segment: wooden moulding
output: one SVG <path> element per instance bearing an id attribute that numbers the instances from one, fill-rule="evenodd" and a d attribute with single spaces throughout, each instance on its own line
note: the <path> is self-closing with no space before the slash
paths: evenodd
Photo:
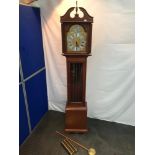
<path id="1" fill-rule="evenodd" d="M 65 120 L 65 131 L 68 132 L 81 133 L 86 132 L 88 131 L 87 126 L 87 104 L 86 102 L 84 103 L 67 103 L 66 107 Z"/>
<path id="2" fill-rule="evenodd" d="M 81 7 L 79 7 L 80 11 L 82 11 L 84 15 L 82 16 L 84 17 L 79 17 L 78 14 L 74 16 L 76 17 L 72 18 L 70 15 L 71 13 L 75 8 L 76 7 L 72 7 L 69 9 L 68 10 L 62 17 L 61 15 L 60 21 L 61 23 L 68 22 L 82 22 L 93 23 L 93 17 L 89 15 L 85 9 Z"/>

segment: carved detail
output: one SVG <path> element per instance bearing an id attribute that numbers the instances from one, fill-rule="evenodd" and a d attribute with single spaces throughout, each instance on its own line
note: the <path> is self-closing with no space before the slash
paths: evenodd
<path id="1" fill-rule="evenodd" d="M 93 23 L 93 17 L 89 15 L 85 9 L 81 7 L 79 7 L 80 11 L 82 11 L 84 15 L 82 16 L 84 17 L 79 17 L 79 15 L 77 14 L 74 15 L 76 16 L 72 18 L 70 15 L 71 13 L 75 8 L 76 7 L 72 7 L 69 9 L 68 10 L 62 17 L 61 15 L 61 23 L 64 22 L 80 22 Z"/>

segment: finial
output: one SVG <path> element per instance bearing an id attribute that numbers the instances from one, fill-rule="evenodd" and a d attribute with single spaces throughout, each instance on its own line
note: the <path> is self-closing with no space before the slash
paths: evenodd
<path id="1" fill-rule="evenodd" d="M 77 13 L 78 11 L 78 1 L 76 1 L 76 14 L 79 14 Z"/>

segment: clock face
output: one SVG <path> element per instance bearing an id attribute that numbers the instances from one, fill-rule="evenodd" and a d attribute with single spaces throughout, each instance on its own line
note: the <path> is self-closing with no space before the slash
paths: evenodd
<path id="1" fill-rule="evenodd" d="M 72 25 L 67 33 L 67 51 L 71 51 L 75 52 L 73 51 L 78 52 L 78 51 L 82 52 L 85 52 L 86 50 L 86 46 L 87 40 L 86 42 L 87 34 L 84 30 L 84 28 L 80 25 L 73 25 L 73 27 Z"/>

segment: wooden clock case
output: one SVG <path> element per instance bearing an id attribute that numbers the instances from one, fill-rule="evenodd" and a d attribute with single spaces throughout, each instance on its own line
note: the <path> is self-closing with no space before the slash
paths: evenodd
<path id="1" fill-rule="evenodd" d="M 91 55 L 91 47 L 92 33 L 92 29 L 93 17 L 90 16 L 84 8 L 80 7 L 79 8 L 82 13 L 83 13 L 83 17 L 79 17 L 79 14 L 75 13 L 75 17 L 71 17 L 70 15 L 73 10 L 78 8 L 72 7 L 66 12 L 65 16 L 61 16 L 61 20 L 62 44 L 62 55 L 66 57 L 67 73 L 67 100 L 65 112 L 65 131 L 68 132 L 77 132 L 75 133 L 83 132 L 81 133 L 89 131 L 88 130 L 87 125 L 87 103 L 85 98 L 86 94 L 86 73 L 87 61 L 87 57 Z M 67 51 L 67 31 L 68 33 L 70 27 L 76 24 L 81 25 L 84 29 L 87 34 L 87 38 L 86 49 L 85 51 Z"/>

